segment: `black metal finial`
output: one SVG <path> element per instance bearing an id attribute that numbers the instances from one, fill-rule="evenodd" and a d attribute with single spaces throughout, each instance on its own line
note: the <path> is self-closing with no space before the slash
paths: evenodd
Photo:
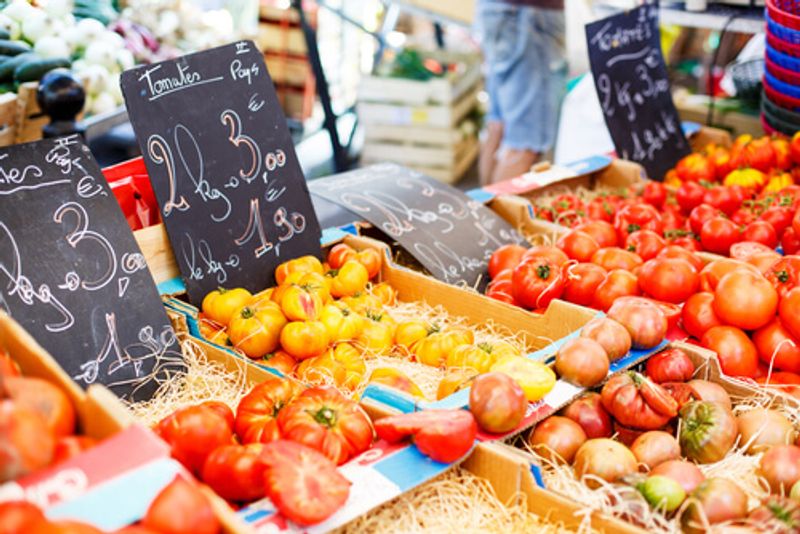
<path id="1" fill-rule="evenodd" d="M 55 69 L 44 75 L 39 84 L 37 95 L 37 101 L 42 111 L 50 117 L 50 123 L 43 128 L 43 134 L 45 138 L 57 137 L 77 133 L 83 134 L 85 129 L 82 125 L 77 122 L 77 117 L 84 107 L 86 96 L 85 92 L 81 84 L 68 69 Z"/>

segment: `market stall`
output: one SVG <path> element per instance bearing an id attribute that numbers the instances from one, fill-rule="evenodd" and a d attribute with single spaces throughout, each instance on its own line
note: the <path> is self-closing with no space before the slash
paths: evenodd
<path id="1" fill-rule="evenodd" d="M 540 161 L 521 174 L 473 188 L 482 129 L 491 130 L 499 110 L 481 114 L 499 91 L 476 49 L 444 50 L 383 42 L 353 92 L 364 142 L 359 167 L 310 181 L 285 110 L 297 121 L 334 120 L 328 86 L 314 37 L 326 29 L 321 6 L 232 3 L 209 12 L 190 2 L 12 2 L 0 9 L 3 141 L 0 164 L 0 533 L 187 534 L 306 532 L 797 532 L 800 526 L 800 137 L 791 124 L 791 70 L 792 30 L 800 5 L 769 2 L 762 135 L 736 135 L 708 124 L 682 123 L 663 54 L 658 5 L 649 3 L 595 20 L 585 27 L 591 78 L 610 145 L 567 165 Z M 103 168 L 79 131 L 105 132 L 127 126 L 142 156 Z M 446 20 L 469 21 L 475 6 L 398 2 L 416 14 L 435 14 L 439 45 Z M 334 145 L 335 168 L 351 165 Z M 409 42 L 417 30 L 406 20 Z M 759 30 L 751 15 L 745 29 Z"/>

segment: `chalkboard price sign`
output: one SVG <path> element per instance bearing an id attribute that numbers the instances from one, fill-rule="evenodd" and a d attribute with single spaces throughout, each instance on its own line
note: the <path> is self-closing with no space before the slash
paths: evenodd
<path id="1" fill-rule="evenodd" d="M 61 365 L 81 386 L 102 382 L 120 396 L 137 400 L 149 398 L 166 374 L 184 369 L 180 349 L 144 259 L 110 189 L 89 150 L 76 136 L 0 148 L 0 306 L 19 322 Z"/>
<path id="2" fill-rule="evenodd" d="M 261 290 L 272 284 L 275 267 L 282 262 L 304 254 L 319 254 L 321 232 L 287 126 L 262 55 L 251 41 L 241 42 L 124 72 L 121 82 L 132 124 L 137 135 L 171 243 L 191 301 L 198 305 L 207 293 L 219 286 L 241 286 L 253 291 Z"/>
<path id="3" fill-rule="evenodd" d="M 312 193 L 342 206 L 356 215 L 355 220 L 366 220 L 390 237 L 396 240 L 408 251 L 436 278 L 448 283 L 465 283 L 471 287 L 483 287 L 488 281 L 487 275 L 488 261 L 495 250 L 506 243 L 524 244 L 525 240 L 509 225 L 489 209 L 456 189 L 410 169 L 391 163 L 384 163 L 310 182 Z"/>
<path id="4" fill-rule="evenodd" d="M 667 171 L 675 165 L 679 159 L 690 152 L 671 94 L 667 71 L 661 51 L 658 23 L 658 3 L 646 5 L 588 24 L 586 30 L 591 69 L 602 110 L 618 156 L 642 164 L 651 179 L 662 180 Z"/>

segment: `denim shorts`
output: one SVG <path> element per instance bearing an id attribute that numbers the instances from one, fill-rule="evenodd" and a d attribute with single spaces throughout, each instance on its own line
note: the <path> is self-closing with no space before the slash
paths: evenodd
<path id="1" fill-rule="evenodd" d="M 491 99 L 488 120 L 503 122 L 503 147 L 522 150 L 526 149 L 542 153 L 552 148 L 556 136 L 560 102 L 566 91 L 567 64 L 565 46 L 565 18 L 563 10 L 513 5 L 491 0 L 478 0 L 476 28 L 484 54 L 487 91 Z"/>

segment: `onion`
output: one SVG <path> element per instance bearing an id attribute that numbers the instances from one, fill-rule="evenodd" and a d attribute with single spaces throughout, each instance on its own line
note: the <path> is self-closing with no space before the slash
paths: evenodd
<path id="1" fill-rule="evenodd" d="M 787 445 L 794 442 L 796 435 L 795 429 L 787 417 L 778 411 L 761 408 L 757 408 L 737 415 L 737 422 L 741 438 L 740 442 L 743 446 L 747 446 L 746 453 L 753 454 L 764 451 L 774 445 Z"/>
<path id="2" fill-rule="evenodd" d="M 700 484 L 691 495 L 689 504 L 681 518 L 682 525 L 685 532 L 706 532 L 705 524 L 714 524 L 743 518 L 747 515 L 748 505 L 748 498 L 742 489 L 732 481 L 721 478 L 711 478 Z"/>
<path id="3" fill-rule="evenodd" d="M 685 460 L 670 460 L 656 466 L 650 473 L 651 476 L 656 475 L 662 475 L 671 478 L 679 483 L 688 495 L 693 492 L 696 487 L 705 480 L 705 477 L 696 464 L 690 462 Z"/>
<path id="4" fill-rule="evenodd" d="M 759 464 L 758 474 L 766 480 L 772 492 L 786 494 L 790 492 L 794 484 L 800 480 L 800 447 L 793 445 L 777 445 L 769 449 L 762 457 Z"/>
<path id="5" fill-rule="evenodd" d="M 650 470 L 666 461 L 680 458 L 680 447 L 676 439 L 669 433 L 662 431 L 648 431 L 637 437 L 631 446 L 631 450 L 640 464 L 643 464 Z"/>
<path id="6" fill-rule="evenodd" d="M 586 441 L 578 450 L 575 456 L 574 466 L 576 474 L 580 479 L 589 474 L 609 482 L 614 482 L 637 471 L 637 461 L 633 453 L 625 446 L 613 440 L 605 438 L 599 438 Z M 591 488 L 599 487 L 599 483 L 591 478 L 584 481 Z"/>
<path id="7" fill-rule="evenodd" d="M 582 328 L 580 332 L 581 337 L 592 339 L 600 344 L 605 349 L 607 356 L 610 361 L 614 361 L 626 355 L 630 350 L 632 341 L 631 337 L 626 328 L 616 321 L 603 317 L 598 317 L 593 319 Z"/>
<path id="8" fill-rule="evenodd" d="M 564 463 L 571 463 L 580 447 L 586 442 L 587 438 L 585 433 L 579 424 L 568 418 L 559 416 L 551 416 L 537 425 L 529 436 L 529 443 L 536 453 L 555 462 Z"/>
<path id="9" fill-rule="evenodd" d="M 687 383 L 692 389 L 695 399 L 704 401 L 717 402 L 725 406 L 727 410 L 732 411 L 732 402 L 729 395 L 721 385 L 706 380 L 698 379 L 694 379 Z"/>

